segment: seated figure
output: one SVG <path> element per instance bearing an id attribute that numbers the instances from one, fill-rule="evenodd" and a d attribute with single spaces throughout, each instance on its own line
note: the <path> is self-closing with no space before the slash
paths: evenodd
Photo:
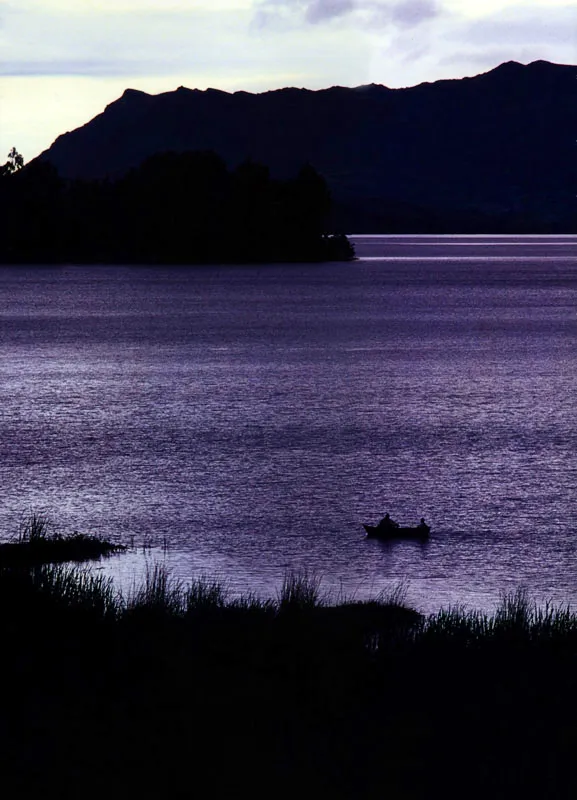
<path id="1" fill-rule="evenodd" d="M 399 527 L 398 523 L 390 518 L 389 513 L 386 513 L 385 517 L 380 521 L 378 527 L 382 529 L 394 529 Z"/>

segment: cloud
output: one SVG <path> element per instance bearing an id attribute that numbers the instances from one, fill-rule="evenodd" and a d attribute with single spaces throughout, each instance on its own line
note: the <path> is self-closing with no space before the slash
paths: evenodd
<path id="1" fill-rule="evenodd" d="M 439 0 L 258 0 L 254 6 L 253 25 L 256 29 L 266 28 L 270 30 L 285 31 L 300 28 L 304 30 L 308 26 L 342 22 L 358 30 L 367 30 L 376 27 L 403 28 L 413 28 L 438 16 L 443 13 Z"/>
<path id="2" fill-rule="evenodd" d="M 171 13 L 149 13 L 141 15 L 101 12 L 98 16 L 39 11 L 35 14 L 26 16 L 20 14 L 6 15 L 0 35 L 3 57 L 0 63 L 0 74 L 7 76 L 83 75 L 88 76 L 132 75 L 163 75 L 179 73 L 187 67 L 200 67 L 208 63 L 228 62 L 222 54 L 231 53 L 241 64 L 247 54 L 242 32 L 247 29 L 251 13 L 246 11 L 182 11 Z"/>
<path id="3" fill-rule="evenodd" d="M 306 4 L 305 17 L 306 21 L 314 24 L 346 15 L 355 9 L 357 3 L 353 0 L 312 0 Z"/>
<path id="4" fill-rule="evenodd" d="M 524 6 L 506 7 L 497 12 L 474 19 L 461 13 L 444 10 L 419 28 L 373 29 L 370 34 L 371 55 L 370 81 L 384 84 L 394 87 L 415 85 L 421 82 L 470 76 L 493 69 L 503 62 L 513 60 L 526 64 L 540 59 L 558 63 L 575 64 L 577 30 L 574 23 L 574 8 L 567 5 L 545 6 L 533 3 L 529 9 Z"/>
<path id="5" fill-rule="evenodd" d="M 420 24 L 425 21 L 433 19 L 441 14 L 441 10 L 436 0 L 403 0 L 405 1 L 394 4 L 391 9 L 391 21 L 402 26 L 413 27 Z"/>
<path id="6" fill-rule="evenodd" d="M 33 60 L 13 60 L 9 62 L 0 62 L 0 76 L 9 77 L 43 77 L 47 76 L 56 77 L 64 76 L 105 77 L 145 75 L 152 73 L 156 75 L 170 74 L 175 66 L 158 58 L 154 59 L 92 58 L 49 58 Z"/>
<path id="7" fill-rule="evenodd" d="M 473 21 L 457 18 L 444 35 L 444 52 L 439 52 L 437 64 L 442 68 L 447 68 L 453 72 L 473 74 L 479 70 L 490 70 L 501 63 L 511 60 L 527 63 L 537 60 L 546 60 L 558 63 L 575 63 L 577 50 L 577 29 L 574 23 L 575 18 L 574 9 L 568 6 L 544 7 L 533 6 L 530 10 L 508 8 L 490 16 Z"/>
<path id="8" fill-rule="evenodd" d="M 157 0 L 148 0 L 147 13 L 137 14 L 119 10 L 137 0 L 123 0 L 115 11 L 111 0 L 100 10 L 101 3 L 91 0 L 91 13 L 82 13 L 79 4 L 70 14 L 70 0 L 19 0 L 19 4 L 0 2 L 0 46 L 3 52 L 0 74 L 6 76 L 148 76 L 189 75 L 192 82 L 202 82 L 203 75 L 222 76 L 224 84 L 238 84 L 258 73 L 301 76 L 302 85 L 339 82 L 349 85 L 370 79 L 400 86 L 444 76 L 452 65 L 453 73 L 472 73 L 476 65 L 490 66 L 496 52 L 503 52 L 503 60 L 545 59 L 572 62 L 576 51 L 574 9 L 571 5 L 509 7 L 475 19 L 449 9 L 449 0 L 253 0 L 221 0 L 209 9 L 207 0 L 172 0 L 163 12 L 153 9 Z M 363 65 L 375 63 L 375 72 L 362 75 Z M 461 9 L 473 8 L 464 0 Z M 384 62 L 387 70 L 378 75 Z"/>
<path id="9" fill-rule="evenodd" d="M 571 44 L 577 49 L 577 28 L 575 24 L 575 9 L 561 6 L 549 8 L 533 8 L 527 11 L 509 10 L 473 22 L 465 21 L 454 31 L 453 38 L 459 38 L 475 46 L 484 48 L 498 44 L 512 47 L 534 43 L 541 45 L 556 46 Z"/>
<path id="10" fill-rule="evenodd" d="M 146 78 L 145 88 L 174 76 L 174 88 L 180 84 L 198 88 L 209 86 L 230 90 L 243 89 L 261 91 L 292 85 L 323 88 L 336 82 L 346 85 L 365 82 L 370 55 L 362 34 L 324 25 L 307 25 L 305 34 L 299 29 L 284 31 L 282 36 L 269 35 L 268 31 L 250 31 L 253 7 L 235 10 L 194 10 L 140 15 L 102 12 L 97 17 L 41 11 L 23 20 L 14 16 L 9 19 L 7 32 L 0 31 L 0 45 L 3 49 L 3 57 L 0 61 L 0 75 L 16 80 L 32 77 L 62 79 L 66 76 L 96 79 L 123 78 L 126 85 L 141 85 Z"/>

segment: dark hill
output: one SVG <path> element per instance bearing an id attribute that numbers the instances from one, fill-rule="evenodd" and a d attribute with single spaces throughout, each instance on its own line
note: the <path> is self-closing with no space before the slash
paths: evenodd
<path id="1" fill-rule="evenodd" d="M 258 94 L 180 89 L 154 96 L 130 89 L 85 126 L 59 137 L 39 158 L 51 160 L 63 177 L 117 177 L 156 151 L 214 150 L 232 167 L 248 158 L 269 165 L 274 176 L 287 177 L 308 161 L 326 178 L 336 203 L 336 222 L 350 230 L 454 230 L 575 231 L 577 164 L 575 145 L 577 126 L 577 67 L 538 61 L 526 66 L 511 61 L 474 78 L 439 81 L 396 90 L 377 85 L 316 91 L 290 88 Z"/>

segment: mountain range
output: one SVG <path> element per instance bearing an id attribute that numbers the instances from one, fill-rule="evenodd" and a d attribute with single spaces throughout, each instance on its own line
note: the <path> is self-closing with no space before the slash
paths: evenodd
<path id="1" fill-rule="evenodd" d="M 409 88 L 393 89 L 373 84 L 354 88 L 336 87 L 317 91 L 289 88 L 257 94 L 180 88 L 157 96 L 130 89 L 87 124 L 61 136 L 37 158 L 51 161 L 63 178 L 118 178 L 156 152 L 210 150 L 220 155 L 231 169 L 248 159 L 268 166 L 273 177 L 286 178 L 308 162 L 326 179 L 333 197 L 332 227 L 349 232 L 577 232 L 576 198 L 577 188 L 577 67 L 540 61 L 525 65 L 510 61 L 476 77 L 425 83 Z"/>

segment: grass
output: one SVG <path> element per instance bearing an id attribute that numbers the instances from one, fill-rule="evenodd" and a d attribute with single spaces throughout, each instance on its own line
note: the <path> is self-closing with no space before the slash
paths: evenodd
<path id="1" fill-rule="evenodd" d="M 49 533 L 52 526 L 50 519 L 44 512 L 32 511 L 29 516 L 25 517 L 21 522 L 18 537 L 18 543 L 29 543 L 42 542 L 55 537 Z"/>
<path id="2" fill-rule="evenodd" d="M 228 606 L 228 593 L 225 587 L 215 579 L 206 576 L 202 576 L 190 582 L 185 591 L 185 614 L 190 617 L 194 615 L 221 610 Z M 248 610 L 261 606 L 254 597 L 246 597 L 237 602 L 237 607 L 242 607 Z"/>
<path id="3" fill-rule="evenodd" d="M 291 571 L 285 574 L 282 585 L 277 597 L 278 610 L 285 613 L 309 611 L 318 607 L 321 603 L 320 589 L 321 581 L 320 576 L 311 574 L 306 570 L 299 571 Z"/>
<path id="4" fill-rule="evenodd" d="M 392 631 L 398 644 L 399 629 L 404 629 L 404 640 L 407 647 L 437 646 L 473 650 L 498 644 L 536 646 L 552 642 L 569 641 L 577 644 L 577 616 L 569 606 L 560 607 L 547 602 L 543 607 L 532 602 L 524 589 L 503 594 L 493 615 L 454 606 L 425 617 L 407 605 L 407 586 L 402 583 L 382 592 L 374 600 L 343 599 L 334 605 L 321 595 L 321 578 L 304 570 L 287 572 L 276 598 L 263 599 L 252 594 L 232 598 L 225 585 L 210 576 L 199 576 L 187 584 L 173 577 L 169 569 L 162 563 L 148 563 L 143 581 L 125 596 L 115 589 L 111 578 L 94 574 L 88 569 L 57 563 L 28 567 L 0 565 L 0 605 L 17 586 L 19 595 L 38 596 L 55 602 L 60 609 L 88 610 L 118 621 L 142 613 L 193 623 L 205 615 L 244 613 L 264 614 L 280 619 L 297 611 L 300 620 L 315 619 L 328 624 L 336 618 L 339 625 L 364 628 L 366 634 L 383 636 Z"/>
<path id="5" fill-rule="evenodd" d="M 167 568 L 161 564 L 147 564 L 144 580 L 140 586 L 135 588 L 129 596 L 126 605 L 126 611 L 131 614 L 145 613 L 158 616 L 179 617 L 183 615 L 185 605 L 184 590 L 181 582 L 173 581 Z"/>
<path id="6" fill-rule="evenodd" d="M 71 535 L 64 536 L 55 531 L 49 517 L 41 512 L 32 512 L 21 524 L 16 541 L 0 544 L 0 566 L 29 566 L 49 563 L 92 561 L 127 549 L 123 545 L 116 544 L 96 536 L 75 532 Z"/>
<path id="7" fill-rule="evenodd" d="M 89 570 L 71 567 L 61 564 L 54 564 L 46 567 L 34 568 L 31 573 L 32 589 L 41 597 L 53 602 L 56 607 L 81 612 L 88 612 L 97 618 L 115 620 L 120 616 L 122 609 L 122 597 L 115 589 L 112 579 L 105 576 L 92 574 Z"/>
<path id="8" fill-rule="evenodd" d="M 472 610 L 468 611 L 458 607 L 442 610 L 425 618 L 415 631 L 415 641 L 426 642 L 465 649 L 503 645 L 509 648 L 516 646 L 534 646 L 545 645 L 552 641 L 577 643 L 577 615 L 572 612 L 569 606 L 560 607 L 547 602 L 543 607 L 532 601 L 525 590 L 521 588 L 516 591 L 502 594 L 498 605 L 493 615 Z"/>
<path id="9" fill-rule="evenodd" d="M 51 564 L 24 568 L 0 567 L 0 634 L 3 647 L 0 676 L 7 690 L 2 710 L 4 775 L 25 775 L 28 794 L 52 781 L 86 780 L 96 796 L 111 786 L 149 796 L 157 790 L 165 796 L 195 796 L 199 785 L 210 785 L 214 797 L 274 791 L 277 797 L 389 798 L 462 797 L 577 797 L 574 754 L 577 743 L 577 617 L 568 607 L 536 606 L 522 590 L 503 596 L 493 615 L 453 607 L 425 617 L 406 605 L 406 587 L 400 584 L 370 601 L 345 600 L 332 605 L 322 593 L 320 577 L 303 571 L 288 573 L 275 598 L 233 597 L 224 584 L 205 575 L 186 583 L 173 577 L 164 564 L 150 564 L 142 583 L 123 597 L 108 579 L 76 566 Z"/>
<path id="10" fill-rule="evenodd" d="M 225 585 L 210 576 L 197 577 L 187 584 L 174 578 L 163 563 L 148 564 L 143 581 L 125 596 L 116 590 L 111 579 L 85 569 L 60 563 L 29 563 L 27 559 L 3 562 L 0 558 L 0 606 L 12 597 L 12 611 L 16 613 L 23 598 L 39 598 L 62 610 L 87 611 L 103 619 L 120 621 L 140 615 L 160 617 L 192 624 L 206 616 L 243 614 L 280 619 L 297 615 L 297 621 L 315 620 L 317 624 L 336 627 L 374 643 L 377 636 L 380 650 L 402 642 L 406 649 L 438 648 L 448 650 L 474 651 L 497 647 L 535 647 L 564 643 L 577 646 L 577 616 L 569 606 L 561 607 L 550 603 L 540 606 L 531 601 L 525 589 L 503 594 L 493 615 L 454 606 L 425 617 L 407 605 L 407 587 L 402 582 L 380 593 L 375 599 L 361 601 L 343 598 L 334 605 L 321 592 L 322 578 L 305 570 L 288 572 L 275 598 L 263 599 L 251 594 L 232 598 Z M 70 541 L 49 532 L 49 523 L 45 517 L 34 515 L 27 520 L 16 546 L 44 547 Z"/>

